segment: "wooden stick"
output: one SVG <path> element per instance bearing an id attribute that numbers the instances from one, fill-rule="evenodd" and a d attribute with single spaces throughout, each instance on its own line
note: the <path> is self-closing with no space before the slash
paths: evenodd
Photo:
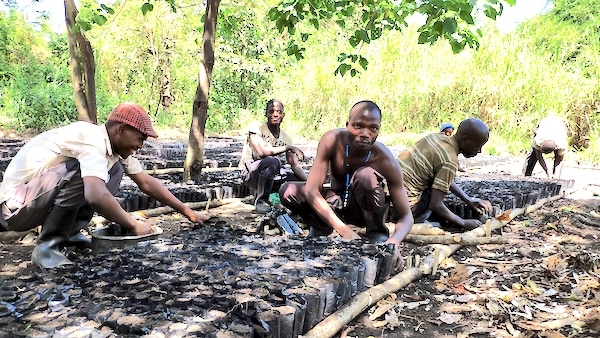
<path id="1" fill-rule="evenodd" d="M 489 244 L 504 244 L 509 242 L 508 239 L 500 237 L 478 237 L 455 235 L 436 235 L 432 236 L 422 235 L 414 235 L 410 234 L 405 237 L 404 241 L 407 242 L 420 245 L 439 244 L 459 244 L 472 246 L 476 245 Z"/>
<path id="2" fill-rule="evenodd" d="M 447 234 L 447 232 L 440 228 L 434 228 L 431 224 L 427 223 L 415 223 L 412 227 L 409 233 L 415 235 L 443 235 Z"/>
<path id="3" fill-rule="evenodd" d="M 438 249 L 437 248 L 434 252 L 433 257 L 433 262 L 432 275 L 435 275 L 437 271 L 437 267 L 439 266 L 440 260 L 440 250 Z"/>
<path id="4" fill-rule="evenodd" d="M 229 198 L 218 200 L 214 200 L 199 202 L 189 202 L 183 203 L 193 210 L 206 208 L 206 210 L 224 205 L 237 202 L 245 203 L 254 201 L 254 196 L 248 196 L 244 198 Z M 168 206 L 158 207 L 158 208 L 134 211 L 129 213 L 134 217 L 144 217 L 142 218 L 152 217 L 164 214 L 175 212 L 175 210 Z M 108 220 L 102 217 L 94 217 L 94 218 L 88 225 L 88 226 L 101 224 Z"/>
<path id="5" fill-rule="evenodd" d="M 152 175 L 156 175 L 176 173 L 182 173 L 184 172 L 184 168 L 165 168 L 163 169 L 152 169 L 144 170 L 144 173 L 145 172 Z M 237 167 L 218 167 L 216 168 L 203 168 L 202 167 L 201 172 L 229 172 L 237 171 L 241 170 Z"/>

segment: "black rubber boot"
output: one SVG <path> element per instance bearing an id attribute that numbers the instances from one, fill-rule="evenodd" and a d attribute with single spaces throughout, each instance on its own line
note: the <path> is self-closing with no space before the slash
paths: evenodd
<path id="1" fill-rule="evenodd" d="M 310 215 L 306 220 L 302 219 L 310 226 L 308 237 L 315 237 L 326 236 L 330 235 L 334 230 L 324 222 L 316 215 Z"/>
<path id="2" fill-rule="evenodd" d="M 272 208 L 269 202 L 269 196 L 271 192 L 273 187 L 274 179 L 272 178 L 268 178 L 263 176 L 259 176 L 257 186 L 256 192 L 255 209 L 257 213 L 261 214 L 265 214 L 271 211 Z"/>
<path id="3" fill-rule="evenodd" d="M 81 231 L 82 229 L 86 228 L 94 214 L 94 210 L 90 206 L 86 204 L 79 209 L 70 234 L 68 238 L 65 243 L 65 246 L 73 246 L 79 248 L 91 248 L 91 239 L 82 234 Z"/>
<path id="4" fill-rule="evenodd" d="M 366 236 L 370 242 L 376 243 L 385 242 L 389 237 L 389 231 L 385 224 L 385 223 L 389 209 L 389 204 L 387 204 L 379 210 L 375 211 L 369 211 L 363 210 L 363 217 L 365 221 L 366 229 Z"/>
<path id="5" fill-rule="evenodd" d="M 41 268 L 53 268 L 68 264 L 73 264 L 61 251 L 61 250 L 70 234 L 75 220 L 77 209 L 71 208 L 65 208 L 54 205 L 46 218 L 43 222 L 41 231 L 36 242 L 36 246 L 33 251 L 31 260 Z"/>

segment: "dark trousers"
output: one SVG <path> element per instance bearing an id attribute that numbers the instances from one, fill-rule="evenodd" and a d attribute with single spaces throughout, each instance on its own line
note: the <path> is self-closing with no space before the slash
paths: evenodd
<path id="1" fill-rule="evenodd" d="M 17 187 L 13 195 L 6 201 L 0 204 L 0 224 L 5 230 L 22 231 L 31 229 L 41 224 L 46 217 L 52 206 L 56 205 L 67 208 L 80 208 L 85 205 L 83 182 L 78 160 L 72 159 L 48 169 L 30 181 Z M 117 193 L 124 171 L 123 165 L 118 161 L 109 171 L 110 178 L 106 186 L 113 195 Z"/>
<path id="2" fill-rule="evenodd" d="M 383 176 L 370 167 L 361 167 L 352 175 L 349 193 L 348 204 L 346 208 L 342 208 L 342 199 L 340 195 L 344 192 L 335 192 L 329 189 L 322 189 L 321 194 L 329 204 L 340 219 L 345 223 L 365 227 L 365 222 L 363 212 L 376 212 L 381 210 L 387 205 L 386 195 L 384 189 Z M 280 199 L 282 204 L 293 212 L 297 213 L 305 222 L 311 222 L 310 226 L 314 227 L 320 230 L 327 230 L 331 231 L 331 227 L 324 222 L 314 211 L 306 201 L 305 192 L 306 182 L 286 182 L 281 187 L 279 191 Z"/>
<path id="3" fill-rule="evenodd" d="M 425 221 L 429 216 L 431 214 L 430 209 L 430 203 L 432 192 L 432 188 L 430 187 L 423 191 L 421 197 L 417 203 L 411 206 L 411 212 L 413 216 L 415 223 L 421 223 Z"/>
<path id="4" fill-rule="evenodd" d="M 536 149 L 532 148 L 530 153 L 526 159 L 525 164 L 523 171 L 524 172 L 524 176 L 532 176 L 533 170 L 538 161 L 536 154 Z"/>
<path id="5" fill-rule="evenodd" d="M 290 170 L 286 168 L 283 168 L 279 159 L 273 156 L 269 156 L 262 159 L 254 161 L 250 161 L 245 164 L 245 167 L 242 171 L 241 176 L 246 186 L 253 189 L 257 189 L 258 180 L 259 176 L 275 180 L 273 187 L 273 191 L 277 191 L 282 183 L 289 181 L 299 181 L 300 179 Z"/>

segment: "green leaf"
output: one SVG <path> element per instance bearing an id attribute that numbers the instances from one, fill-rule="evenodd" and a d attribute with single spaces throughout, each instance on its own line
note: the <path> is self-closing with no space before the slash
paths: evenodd
<path id="1" fill-rule="evenodd" d="M 424 44 L 428 42 L 429 37 L 429 33 L 428 31 L 424 31 L 420 33 L 418 37 L 418 43 L 420 44 Z"/>
<path id="2" fill-rule="evenodd" d="M 283 33 L 285 25 L 285 21 L 280 17 L 276 20 L 276 28 L 278 29 L 279 33 Z"/>
<path id="3" fill-rule="evenodd" d="M 355 31 L 355 35 L 358 41 L 363 41 L 368 43 L 369 42 L 369 38 L 367 32 L 364 30 L 360 29 Z"/>
<path id="4" fill-rule="evenodd" d="M 457 27 L 457 23 L 455 19 L 453 18 L 446 18 L 443 23 L 443 27 L 444 31 L 450 34 L 452 34 L 456 32 Z"/>
<path id="5" fill-rule="evenodd" d="M 340 53 L 337 58 L 338 62 L 342 63 L 344 61 L 348 58 L 348 55 L 344 53 Z"/>
<path id="6" fill-rule="evenodd" d="M 103 15 L 96 15 L 94 19 L 95 23 L 101 26 L 107 22 L 107 18 Z"/>
<path id="7" fill-rule="evenodd" d="M 436 21 L 432 26 L 432 30 L 438 33 L 438 35 L 439 35 L 443 34 L 444 30 L 444 23 L 440 21 Z"/>
<path id="8" fill-rule="evenodd" d="M 343 63 L 337 67 L 337 68 L 334 73 L 335 75 L 340 74 L 338 75 L 344 76 L 348 70 L 349 70 L 352 68 L 349 64 Z"/>
<path id="9" fill-rule="evenodd" d="M 143 4 L 141 8 L 143 15 L 145 15 L 149 12 L 153 10 L 153 5 L 147 2 Z"/>
<path id="10" fill-rule="evenodd" d="M 84 31 L 87 31 L 91 29 L 91 24 L 86 21 L 79 21 L 78 19 L 77 24 L 78 26 L 79 24 L 80 29 Z"/>
<path id="11" fill-rule="evenodd" d="M 494 20 L 496 20 L 498 13 L 495 8 L 491 7 L 488 7 L 484 12 L 486 16 Z"/>
<path id="12" fill-rule="evenodd" d="M 450 42 L 452 50 L 455 54 L 460 52 L 464 49 L 464 45 L 463 45 L 454 39 L 453 38 Z"/>
<path id="13" fill-rule="evenodd" d="M 71 32 L 74 34 L 77 33 L 81 31 L 81 26 L 79 22 L 78 22 L 76 23 L 72 26 Z"/>
<path id="14" fill-rule="evenodd" d="M 114 9 L 104 4 L 102 4 L 100 5 L 103 10 L 109 14 L 113 14 L 115 13 Z"/>
<path id="15" fill-rule="evenodd" d="M 359 60 L 359 63 L 364 70 L 367 70 L 368 64 L 368 60 L 365 58 L 361 56 Z"/>
<path id="16" fill-rule="evenodd" d="M 305 33 L 301 33 L 301 40 L 302 42 L 306 42 L 308 39 L 310 35 L 311 34 Z"/>
<path id="17" fill-rule="evenodd" d="M 356 69 L 352 68 L 350 72 L 351 76 L 354 77 L 358 74 L 358 71 Z"/>
<path id="18" fill-rule="evenodd" d="M 474 20 L 470 12 L 462 11 L 460 11 L 459 15 L 461 19 L 468 23 L 469 24 L 474 24 Z"/>

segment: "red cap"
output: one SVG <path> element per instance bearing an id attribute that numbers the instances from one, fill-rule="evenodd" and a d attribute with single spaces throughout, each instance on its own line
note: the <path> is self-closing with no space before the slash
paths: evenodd
<path id="1" fill-rule="evenodd" d="M 116 106 L 113 111 L 109 114 L 108 119 L 109 120 L 126 124 L 132 127 L 148 137 L 156 138 L 158 137 L 152 126 L 151 121 L 147 113 L 140 105 L 129 102 L 124 102 Z"/>

